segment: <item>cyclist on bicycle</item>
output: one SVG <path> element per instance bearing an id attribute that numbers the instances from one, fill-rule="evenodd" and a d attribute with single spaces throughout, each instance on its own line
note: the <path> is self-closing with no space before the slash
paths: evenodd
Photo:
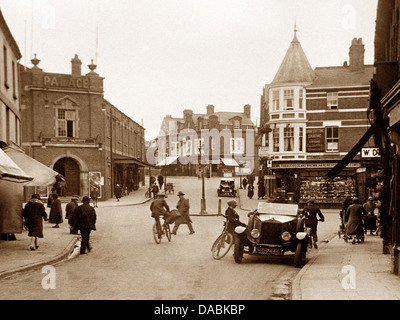
<path id="1" fill-rule="evenodd" d="M 235 210 L 237 206 L 237 204 L 236 200 L 231 200 L 227 202 L 228 206 L 228 207 L 225 212 L 225 216 L 227 219 L 228 226 L 227 227 L 227 231 L 232 234 L 233 234 L 234 230 L 237 226 L 241 226 L 246 227 L 247 225 L 243 223 L 239 220 L 239 216 Z"/>
<path id="2" fill-rule="evenodd" d="M 157 228 L 157 231 L 160 238 L 162 233 L 162 232 L 160 220 L 160 216 L 168 216 L 169 214 L 170 209 L 166 201 L 165 200 L 165 194 L 163 193 L 159 193 L 157 199 L 153 200 L 150 206 L 150 211 L 151 209 L 152 214 L 151 216 L 155 219 Z"/>

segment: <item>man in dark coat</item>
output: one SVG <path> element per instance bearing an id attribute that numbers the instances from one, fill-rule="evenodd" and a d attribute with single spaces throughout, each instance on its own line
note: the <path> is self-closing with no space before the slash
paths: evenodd
<path id="1" fill-rule="evenodd" d="M 349 218 L 348 223 L 346 229 L 346 234 L 349 235 L 354 235 L 357 239 L 357 243 L 359 243 L 361 239 L 363 239 L 364 235 L 363 222 L 362 224 L 363 218 L 364 216 L 368 214 L 368 213 L 365 209 L 360 203 L 359 199 L 355 198 L 353 201 L 353 204 L 348 207 L 347 210 Z M 354 238 L 352 242 L 354 245 L 356 241 Z"/>
<path id="2" fill-rule="evenodd" d="M 158 198 L 152 201 L 151 206 L 150 204 L 150 209 L 152 213 L 151 215 L 155 220 L 158 234 L 161 239 L 161 233 L 162 233 L 160 220 L 160 216 L 164 216 L 164 217 L 168 216 L 170 209 L 166 201 L 165 200 L 165 195 L 164 193 L 160 193 Z"/>
<path id="3" fill-rule="evenodd" d="M 23 210 L 23 216 L 26 220 L 27 225 L 29 230 L 28 234 L 31 238 L 30 250 L 36 250 L 38 247 L 37 238 L 43 238 L 43 224 L 42 220 L 47 220 L 47 215 L 43 204 L 40 199 L 40 194 L 33 194 L 30 201 L 26 204 Z"/>
<path id="4" fill-rule="evenodd" d="M 176 234 L 177 231 L 181 223 L 182 224 L 187 224 L 188 227 L 190 232 L 189 234 L 194 234 L 195 232 L 193 228 L 191 219 L 190 218 L 189 211 L 190 207 L 189 200 L 184 198 L 185 194 L 181 191 L 179 191 L 178 194 L 179 199 L 177 204 L 176 207 L 178 210 L 181 216 L 180 218 L 176 220 L 172 231 L 172 234 Z"/>
<path id="5" fill-rule="evenodd" d="M 159 186 L 159 188 L 161 191 L 164 183 L 164 177 L 161 173 L 157 178 Z"/>
<path id="6" fill-rule="evenodd" d="M 68 219 L 68 223 L 70 227 L 70 234 L 75 234 L 79 233 L 75 230 L 75 222 L 76 218 L 75 215 L 75 211 L 78 206 L 79 196 L 76 196 L 76 195 L 72 197 L 70 202 L 66 205 L 66 214 L 65 218 Z"/>
<path id="7" fill-rule="evenodd" d="M 75 213 L 76 218 L 75 225 L 75 229 L 80 231 L 82 237 L 81 242 L 80 254 L 86 254 L 86 247 L 90 252 L 91 248 L 89 242 L 90 238 L 90 234 L 92 230 L 96 230 L 95 226 L 97 217 L 95 210 L 90 204 L 90 199 L 87 195 L 82 198 L 82 205 L 80 205 L 76 208 Z"/>
<path id="8" fill-rule="evenodd" d="M 324 222 L 325 219 L 322 213 L 319 208 L 315 203 L 314 200 L 310 199 L 311 200 L 308 200 L 306 205 L 304 208 L 304 212 L 308 213 L 307 214 L 306 223 L 306 227 L 310 228 L 311 233 L 309 239 L 309 247 L 312 248 L 312 243 L 314 243 L 314 248 L 317 249 L 318 247 L 317 243 L 318 239 L 317 232 L 318 217 L 316 216 L 319 216 L 321 222 Z"/>
<path id="9" fill-rule="evenodd" d="M 53 201 L 51 205 L 49 217 L 49 223 L 53 223 L 56 225 L 52 227 L 54 228 L 59 228 L 59 224 L 63 222 L 62 211 L 62 207 L 60 199 L 59 199 L 57 194 L 54 194 L 53 197 Z"/>

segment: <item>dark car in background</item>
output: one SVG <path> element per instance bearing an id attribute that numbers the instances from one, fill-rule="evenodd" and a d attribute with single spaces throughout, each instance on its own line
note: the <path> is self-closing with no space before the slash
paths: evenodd
<path id="1" fill-rule="evenodd" d="M 244 253 L 252 255 L 283 255 L 286 253 L 294 254 L 294 267 L 303 267 L 306 261 L 306 255 L 308 243 L 309 232 L 305 226 L 305 216 L 302 211 L 299 211 L 297 204 L 259 202 L 257 209 L 248 214 L 249 218 L 247 227 L 235 227 L 234 259 L 237 264 L 242 261 Z"/>
<path id="2" fill-rule="evenodd" d="M 217 189 L 217 193 L 219 197 L 222 196 L 236 197 L 237 195 L 237 189 L 235 186 L 235 180 L 232 178 L 221 178 L 219 188 Z"/>

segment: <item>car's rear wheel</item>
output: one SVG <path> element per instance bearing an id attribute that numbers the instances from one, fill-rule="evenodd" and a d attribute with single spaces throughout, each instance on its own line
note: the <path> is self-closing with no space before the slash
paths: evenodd
<path id="1" fill-rule="evenodd" d="M 242 240 L 241 242 L 241 237 L 235 236 L 234 251 L 234 259 L 236 263 L 241 263 L 243 258 L 244 246 Z"/>
<path id="2" fill-rule="evenodd" d="M 295 255 L 294 260 L 294 266 L 297 268 L 302 268 L 304 265 L 306 261 L 306 251 L 302 249 L 302 244 L 303 243 L 299 242 L 296 247 Z"/>

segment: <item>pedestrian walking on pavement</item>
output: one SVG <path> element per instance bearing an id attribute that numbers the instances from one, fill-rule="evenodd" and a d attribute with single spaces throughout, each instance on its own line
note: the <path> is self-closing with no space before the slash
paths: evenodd
<path id="1" fill-rule="evenodd" d="M 247 196 L 250 198 L 248 199 L 252 199 L 252 198 L 254 195 L 254 186 L 251 184 L 249 184 L 248 187 L 248 191 Z"/>
<path id="2" fill-rule="evenodd" d="M 70 234 L 76 234 L 78 233 L 76 229 L 75 231 L 75 224 L 76 218 L 75 211 L 78 206 L 79 196 L 76 195 L 72 197 L 70 202 L 66 205 L 66 215 L 65 217 L 68 221 L 68 223 L 70 227 Z"/>
<path id="3" fill-rule="evenodd" d="M 22 214 L 26 221 L 28 228 L 28 236 L 31 237 L 30 250 L 35 250 L 39 247 L 37 242 L 37 238 L 43 238 L 43 219 L 47 222 L 47 215 L 39 194 L 32 194 L 31 199 L 25 206 Z"/>
<path id="4" fill-rule="evenodd" d="M 53 197 L 53 201 L 51 205 L 49 217 L 49 223 L 52 223 L 56 225 L 54 226 L 52 227 L 54 228 L 59 228 L 59 224 L 63 222 L 62 207 L 60 199 L 59 199 L 57 194 L 54 194 Z"/>
<path id="5" fill-rule="evenodd" d="M 99 190 L 95 187 L 91 192 L 90 196 L 93 202 L 93 207 L 98 207 L 97 203 L 98 201 L 99 194 Z"/>
<path id="6" fill-rule="evenodd" d="M 353 198 L 353 204 L 349 206 L 347 210 L 349 218 L 348 223 L 346 229 L 346 235 L 354 235 L 356 239 L 353 239 L 352 244 L 358 243 L 364 240 L 363 218 L 368 214 L 364 207 L 360 203 L 358 198 Z"/>
<path id="7" fill-rule="evenodd" d="M 54 187 L 52 187 L 51 192 L 48 197 L 47 206 L 49 208 L 51 208 L 51 205 L 54 200 L 54 195 L 57 195 L 56 188 Z"/>
<path id="8" fill-rule="evenodd" d="M 172 233 L 176 235 L 178 229 L 181 224 L 185 224 L 188 226 L 190 233 L 188 234 L 194 234 L 195 232 L 192 225 L 192 221 L 190 218 L 189 210 L 190 208 L 189 199 L 185 199 L 184 196 L 185 194 L 181 191 L 179 191 L 178 194 L 179 199 L 177 204 L 176 207 L 181 215 L 181 217 L 176 220 L 173 228 Z"/>
<path id="9" fill-rule="evenodd" d="M 117 183 L 114 189 L 114 193 L 118 202 L 119 202 L 119 200 L 122 196 L 122 189 L 120 185 L 118 184 Z"/>
<path id="10" fill-rule="evenodd" d="M 311 200 L 308 200 L 306 206 L 304 207 L 304 211 L 307 215 L 306 220 L 306 227 L 310 228 L 311 234 L 310 232 L 309 243 L 309 248 L 312 248 L 313 245 L 316 250 L 318 248 L 317 241 L 318 241 L 317 230 L 318 221 L 324 222 L 325 219 L 322 213 L 319 208 L 315 203 L 313 199 L 309 199 Z"/>
<path id="11" fill-rule="evenodd" d="M 86 247 L 90 253 L 91 249 L 90 242 L 90 234 L 92 230 L 96 230 L 95 226 L 97 217 L 95 210 L 90 204 L 90 199 L 87 195 L 82 198 L 82 204 L 77 207 L 75 211 L 76 216 L 75 229 L 80 230 L 81 236 L 81 243 L 80 254 L 86 254 Z"/>
<path id="12" fill-rule="evenodd" d="M 154 200 L 158 198 L 158 194 L 160 190 L 159 187 L 155 181 L 152 186 L 153 200 L 154 198 Z"/>
<path id="13" fill-rule="evenodd" d="M 161 173 L 157 178 L 159 186 L 159 188 L 161 191 L 164 183 L 164 177 Z"/>
<path id="14" fill-rule="evenodd" d="M 264 199 L 265 193 L 265 188 L 263 179 L 260 179 L 259 177 L 258 186 L 258 199 Z"/>

